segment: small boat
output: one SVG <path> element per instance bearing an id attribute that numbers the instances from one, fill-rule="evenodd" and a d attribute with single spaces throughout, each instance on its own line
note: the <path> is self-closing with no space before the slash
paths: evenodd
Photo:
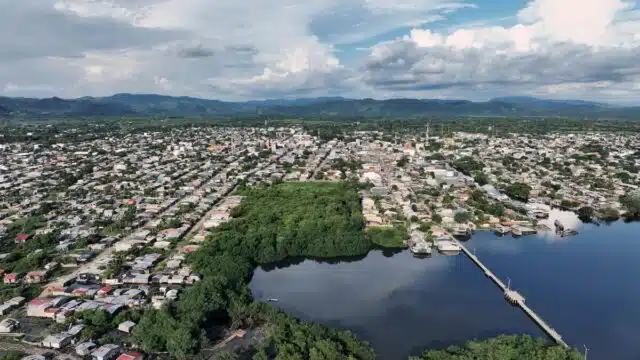
<path id="1" fill-rule="evenodd" d="M 561 232 L 561 235 L 562 237 L 573 236 L 577 235 L 578 233 L 576 230 L 572 229 L 566 229 Z"/>
<path id="2" fill-rule="evenodd" d="M 515 236 L 522 236 L 523 234 L 520 227 L 518 226 L 515 226 L 511 227 L 511 233 Z"/>
<path id="3" fill-rule="evenodd" d="M 539 209 L 535 209 L 527 212 L 528 217 L 532 219 L 545 219 L 549 217 L 549 213 L 546 211 Z"/>
<path id="4" fill-rule="evenodd" d="M 277 302 L 280 301 L 276 298 L 268 298 L 267 301 L 270 302 Z"/>
<path id="5" fill-rule="evenodd" d="M 500 224 L 496 224 L 493 228 L 493 231 L 498 234 L 500 235 L 504 235 L 510 232 L 510 229 Z"/>
<path id="6" fill-rule="evenodd" d="M 437 248 L 440 253 L 447 254 L 457 254 L 461 251 L 461 247 L 456 243 L 452 241 L 445 240 L 443 241 L 438 241 L 437 244 Z"/>
<path id="7" fill-rule="evenodd" d="M 538 231 L 534 228 L 530 227 L 526 227 L 522 226 L 521 228 L 520 226 L 520 230 L 523 236 L 524 235 L 530 235 L 538 233 L 536 232 Z"/>
<path id="8" fill-rule="evenodd" d="M 432 253 L 432 250 L 430 245 L 425 242 L 414 243 L 410 248 L 410 250 L 413 254 L 418 255 L 428 255 Z"/>
<path id="9" fill-rule="evenodd" d="M 470 229 L 466 227 L 462 226 L 457 226 L 457 227 L 453 229 L 453 236 L 457 238 L 466 238 L 470 237 L 472 233 Z"/>
<path id="10" fill-rule="evenodd" d="M 551 231 L 552 229 L 548 226 L 544 224 L 539 224 L 536 226 L 536 230 L 539 231 Z"/>

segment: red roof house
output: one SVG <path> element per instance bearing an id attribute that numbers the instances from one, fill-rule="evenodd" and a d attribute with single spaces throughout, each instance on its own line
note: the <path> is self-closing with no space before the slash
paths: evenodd
<path id="1" fill-rule="evenodd" d="M 72 293 L 73 295 L 78 296 L 82 296 L 86 295 L 87 291 L 87 289 L 82 288 L 78 288 L 72 291 Z"/>
<path id="2" fill-rule="evenodd" d="M 5 275 L 4 274 L 3 282 L 6 284 L 13 284 L 17 283 L 18 279 L 18 274 L 16 273 L 10 273 Z"/>
<path id="3" fill-rule="evenodd" d="M 114 288 L 110 286 L 106 286 L 98 290 L 97 294 L 100 295 L 106 295 L 110 293 L 113 289 Z"/>
<path id="4" fill-rule="evenodd" d="M 138 352 L 134 351 L 130 351 L 120 355 L 117 359 L 118 360 L 144 360 L 144 355 Z"/>
<path id="5" fill-rule="evenodd" d="M 183 247 L 183 251 L 187 253 L 191 253 L 197 251 L 199 247 L 198 245 L 186 245 Z"/>
<path id="6" fill-rule="evenodd" d="M 26 282 L 32 284 L 39 283 L 43 282 L 46 278 L 46 271 L 32 271 L 27 273 L 26 278 Z"/>
<path id="7" fill-rule="evenodd" d="M 30 235 L 29 234 L 21 233 L 16 236 L 15 241 L 17 243 L 23 243 L 27 241 L 30 237 Z"/>

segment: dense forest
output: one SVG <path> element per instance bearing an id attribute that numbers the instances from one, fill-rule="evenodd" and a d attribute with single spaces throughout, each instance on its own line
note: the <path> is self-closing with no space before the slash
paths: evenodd
<path id="1" fill-rule="evenodd" d="M 235 220 L 222 225 L 216 231 L 213 237 L 214 243 L 219 244 L 222 251 L 249 259 L 256 263 L 266 263 L 281 260 L 289 256 L 333 257 L 359 255 L 367 252 L 371 247 L 371 243 L 362 230 L 363 218 L 361 212 L 360 197 L 356 190 L 345 183 L 329 184 L 309 182 L 305 183 L 288 183 L 270 187 L 260 187 L 246 190 L 243 194 L 248 196 L 247 200 L 233 210 L 232 215 Z"/>
<path id="2" fill-rule="evenodd" d="M 453 346 L 443 350 L 428 350 L 420 357 L 411 357 L 410 360 L 477 360 L 481 359 L 506 360 L 581 360 L 582 356 L 575 350 L 568 350 L 558 346 L 547 346 L 542 339 L 535 340 L 529 336 L 500 336 L 495 338 L 480 342 L 472 341 L 467 343 L 463 346 Z"/>

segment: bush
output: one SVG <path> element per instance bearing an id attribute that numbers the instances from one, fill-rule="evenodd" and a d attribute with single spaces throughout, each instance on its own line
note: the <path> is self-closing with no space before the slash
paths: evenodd
<path id="1" fill-rule="evenodd" d="M 366 231 L 372 242 L 383 247 L 392 248 L 405 248 L 404 241 L 407 237 L 407 229 L 403 226 L 396 226 L 392 228 L 378 228 L 374 227 L 370 228 Z"/>
<path id="2" fill-rule="evenodd" d="M 620 214 L 618 210 L 611 208 L 606 208 L 601 212 L 600 217 L 602 220 L 609 221 L 614 221 L 619 219 L 620 218 Z"/>
<path id="3" fill-rule="evenodd" d="M 467 223 L 471 219 L 471 215 L 467 212 L 465 211 L 461 211 L 454 214 L 454 220 L 458 223 Z"/>
<path id="4" fill-rule="evenodd" d="M 632 218 L 640 218 L 640 191 L 635 191 L 621 197 L 620 201 L 624 208 L 625 208 L 627 217 Z"/>
<path id="5" fill-rule="evenodd" d="M 479 184 L 477 185 L 483 186 L 489 183 L 490 181 L 488 175 L 483 172 L 480 172 L 475 174 L 474 179 L 475 182 Z"/>
<path id="6" fill-rule="evenodd" d="M 578 208 L 577 214 L 581 221 L 586 222 L 590 222 L 593 217 L 595 212 L 593 208 L 586 206 L 579 209 Z"/>
<path id="7" fill-rule="evenodd" d="M 513 199 L 518 200 L 524 202 L 528 201 L 529 194 L 532 189 L 529 185 L 522 183 L 515 183 L 508 186 L 505 190 L 506 195 Z"/>

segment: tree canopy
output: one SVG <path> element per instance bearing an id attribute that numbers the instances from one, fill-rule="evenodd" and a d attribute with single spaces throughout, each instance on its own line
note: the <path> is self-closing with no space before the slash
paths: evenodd
<path id="1" fill-rule="evenodd" d="M 454 168 L 466 175 L 471 176 L 475 172 L 480 171 L 484 168 L 484 164 L 481 162 L 476 160 L 471 156 L 465 156 L 453 162 Z"/>
<path id="2" fill-rule="evenodd" d="M 621 202 L 627 212 L 627 217 L 632 218 L 640 218 L 640 191 L 635 191 L 621 197 Z"/>
<path id="3" fill-rule="evenodd" d="M 527 202 L 529 197 L 529 192 L 533 189 L 528 184 L 522 183 L 514 183 L 510 185 L 505 189 L 506 195 L 513 199 L 525 202 Z"/>
<path id="4" fill-rule="evenodd" d="M 581 355 L 574 349 L 566 349 L 560 346 L 549 346 L 542 340 L 535 340 L 529 336 L 506 336 L 505 335 L 480 342 L 474 341 L 468 342 L 463 346 L 453 346 L 443 350 L 426 350 L 421 357 L 411 357 L 410 360 L 471 360 L 484 359 L 507 360 L 578 360 L 582 359 Z"/>

